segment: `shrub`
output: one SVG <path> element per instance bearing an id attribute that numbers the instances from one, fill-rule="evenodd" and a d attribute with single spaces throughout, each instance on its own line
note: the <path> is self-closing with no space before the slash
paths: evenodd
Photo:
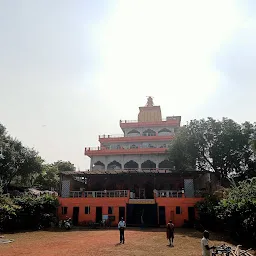
<path id="1" fill-rule="evenodd" d="M 224 228 L 229 231 L 232 237 L 240 241 L 251 241 L 252 243 L 256 242 L 256 178 L 254 178 L 239 182 L 238 186 L 235 185 L 226 191 L 225 192 L 225 198 L 219 198 L 215 196 L 209 196 L 205 198 L 205 200 L 196 204 L 199 214 L 201 224 L 206 228 L 213 230 L 219 227 Z"/>
<path id="2" fill-rule="evenodd" d="M 240 240 L 249 239 L 256 242 L 256 177 L 239 183 L 239 185 L 231 188 L 225 199 L 221 200 L 215 210 L 217 215 L 218 219 L 222 220 L 227 229 L 230 231 L 232 236 Z"/>
<path id="3" fill-rule="evenodd" d="M 20 197 L 2 199 L 0 202 L 0 210 L 3 209 L 1 212 L 1 218 L 0 222 L 2 229 L 10 231 L 10 230 L 25 229 L 37 229 L 41 225 L 46 226 L 44 227 L 50 226 L 50 220 L 56 216 L 57 210 L 59 204 L 57 198 L 50 195 L 44 195 L 39 197 L 35 197 L 31 195 L 24 195 Z"/>

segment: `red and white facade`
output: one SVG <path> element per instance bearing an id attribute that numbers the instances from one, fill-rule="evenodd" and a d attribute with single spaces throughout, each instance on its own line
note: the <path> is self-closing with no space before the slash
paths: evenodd
<path id="1" fill-rule="evenodd" d="M 90 170 L 100 170 L 105 171 L 119 169 L 156 169 L 154 168 L 162 169 L 166 169 L 170 168 L 166 153 L 168 146 L 171 142 L 178 128 L 180 127 L 181 117 L 177 116 L 166 117 L 166 119 L 162 119 L 160 106 L 154 106 L 152 98 L 149 96 L 147 104 L 145 107 L 140 107 L 140 111 L 137 121 L 120 121 L 120 127 L 124 133 L 120 136 L 108 135 L 99 136 L 100 147 L 95 148 L 85 147 L 85 155 L 91 158 Z"/>

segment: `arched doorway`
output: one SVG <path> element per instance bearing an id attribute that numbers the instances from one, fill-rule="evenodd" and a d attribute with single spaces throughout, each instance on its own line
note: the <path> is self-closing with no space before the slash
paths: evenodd
<path id="1" fill-rule="evenodd" d="M 104 163 L 100 162 L 102 161 L 96 161 L 98 162 L 94 163 L 92 169 L 95 170 L 105 170 L 105 166 Z"/>
<path id="2" fill-rule="evenodd" d="M 107 170 L 117 170 L 122 168 L 122 167 L 120 163 L 116 161 L 114 161 L 110 162 L 107 166 Z"/>
<path id="3" fill-rule="evenodd" d="M 134 162 L 136 161 L 130 160 L 129 162 L 125 163 L 124 168 L 127 169 L 138 169 L 138 163 Z"/>
<path id="4" fill-rule="evenodd" d="M 156 163 L 152 162 L 154 161 L 148 160 L 144 162 L 143 162 L 141 166 L 142 169 L 155 169 L 156 167 Z"/>
<path id="5" fill-rule="evenodd" d="M 172 166 L 170 161 L 169 160 L 165 160 L 159 163 L 159 168 L 166 169 L 170 169 Z"/>

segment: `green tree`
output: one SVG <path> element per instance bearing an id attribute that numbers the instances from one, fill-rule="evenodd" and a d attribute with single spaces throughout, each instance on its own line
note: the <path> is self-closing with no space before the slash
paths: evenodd
<path id="1" fill-rule="evenodd" d="M 169 155 L 170 161 L 177 171 L 199 170 L 204 171 L 213 171 L 218 175 L 220 179 L 226 178 L 230 174 L 236 174 L 245 177 L 251 177 L 255 175 L 255 161 L 253 155 L 253 150 L 251 141 L 255 139 L 256 129 L 255 125 L 248 122 L 241 125 L 230 119 L 224 118 L 220 121 L 209 118 L 209 119 L 193 120 L 187 125 L 181 128 L 169 149 Z"/>
<path id="2" fill-rule="evenodd" d="M 68 161 L 62 161 L 60 160 L 56 162 L 52 165 L 56 166 L 59 172 L 74 171 L 76 170 L 75 165 Z"/>
<path id="3" fill-rule="evenodd" d="M 43 169 L 42 173 L 39 174 L 35 180 L 34 183 L 35 186 L 42 190 L 49 190 L 53 189 L 56 190 L 58 189 L 59 181 L 59 173 L 58 169 L 55 164 L 45 164 L 43 167 Z"/>
<path id="4" fill-rule="evenodd" d="M 14 179 L 18 177 L 22 177 L 26 179 L 32 175 L 41 173 L 42 169 L 42 161 L 37 152 L 33 149 L 28 148 L 23 146 L 21 142 L 16 139 L 14 139 L 9 136 L 5 136 L 2 140 L 2 146 L 4 159 L 0 159 L 0 179 L 5 189 L 6 189 Z"/>

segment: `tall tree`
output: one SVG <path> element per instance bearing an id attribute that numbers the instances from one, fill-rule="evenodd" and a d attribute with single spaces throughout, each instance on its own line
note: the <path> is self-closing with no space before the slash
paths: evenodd
<path id="1" fill-rule="evenodd" d="M 254 174 L 255 161 L 253 157 L 252 141 L 255 137 L 256 126 L 248 122 L 240 125 L 230 119 L 224 118 L 220 121 L 209 118 L 207 120 L 203 119 L 199 120 L 193 120 L 187 125 L 181 128 L 169 149 L 169 154 L 170 160 L 175 167 L 177 171 L 197 170 L 206 171 L 212 171 L 219 175 L 220 179 L 227 177 L 230 174 L 237 174 L 241 176 L 253 176 Z"/>
<path id="2" fill-rule="evenodd" d="M 37 176 L 34 182 L 34 185 L 39 188 L 43 190 L 49 190 L 53 189 L 56 190 L 58 189 L 59 181 L 59 172 L 57 167 L 53 164 L 46 164 L 43 166 L 43 170 L 41 174 Z"/>
<path id="3" fill-rule="evenodd" d="M 2 146 L 3 150 L 3 154 L 4 158 L 0 160 L 0 179 L 2 183 L 5 188 L 17 177 L 29 178 L 31 175 L 40 173 L 42 170 L 42 161 L 37 152 L 34 150 L 23 146 L 21 142 L 16 139 L 11 138 L 10 136 L 6 136 L 3 140 Z"/>
<path id="4" fill-rule="evenodd" d="M 22 143 L 16 139 L 15 139 L 8 135 L 4 126 L 0 123 L 0 148 L 1 152 L 0 163 L 0 179 L 1 183 L 5 190 L 8 186 L 15 178 L 20 177 L 27 179 L 32 176 L 41 172 L 42 170 L 42 160 L 39 156 L 37 152 L 33 149 L 28 148 L 22 145 Z"/>
<path id="5" fill-rule="evenodd" d="M 76 170 L 75 165 L 68 161 L 64 161 L 58 160 L 60 161 L 55 162 L 53 165 L 57 168 L 59 172 L 74 171 Z"/>

